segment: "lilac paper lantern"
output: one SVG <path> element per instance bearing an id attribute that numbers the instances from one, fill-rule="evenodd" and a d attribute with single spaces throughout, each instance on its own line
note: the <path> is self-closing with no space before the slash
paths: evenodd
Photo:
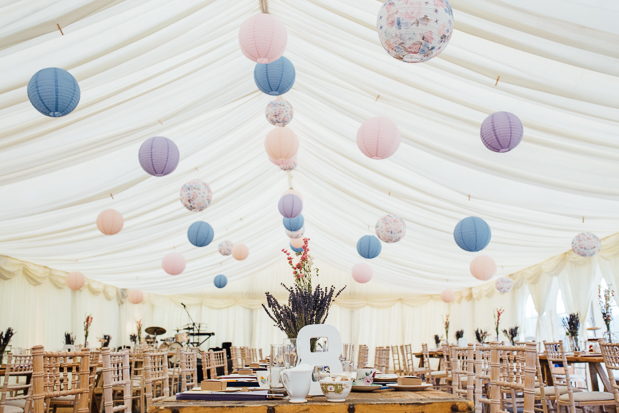
<path id="1" fill-rule="evenodd" d="M 489 150 L 500 153 L 508 152 L 518 146 L 523 137 L 523 125 L 517 116 L 508 112 L 496 112 L 487 117 L 481 125 L 480 134 L 482 141 Z"/>
<path id="2" fill-rule="evenodd" d="M 574 238 L 572 242 L 572 248 L 575 253 L 583 257 L 591 257 L 597 254 L 601 248 L 601 242 L 599 238 L 595 235 L 591 233 L 581 233 Z"/>
<path id="3" fill-rule="evenodd" d="M 303 206 L 301 199 L 297 196 L 293 194 L 286 194 L 280 198 L 278 205 L 279 212 L 286 218 L 294 218 L 298 216 L 302 211 Z"/>
<path id="4" fill-rule="evenodd" d="M 180 156 L 178 148 L 174 142 L 169 139 L 164 137 L 157 136 L 148 139 L 142 144 L 139 150 L 139 161 L 142 168 L 151 175 L 158 177 L 165 176 L 173 172 L 178 165 Z"/>

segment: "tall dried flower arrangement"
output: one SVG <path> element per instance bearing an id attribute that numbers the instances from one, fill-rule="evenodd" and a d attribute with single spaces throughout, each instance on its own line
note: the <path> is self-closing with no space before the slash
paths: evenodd
<path id="1" fill-rule="evenodd" d="M 495 311 L 494 315 L 494 319 L 496 335 L 496 342 L 500 341 L 499 333 L 500 329 L 500 319 L 505 310 L 501 308 L 496 308 Z"/>
<path id="2" fill-rule="evenodd" d="M 606 327 L 607 333 L 606 331 L 607 338 L 606 338 L 609 343 L 612 343 L 611 324 L 613 319 L 612 310 L 612 303 L 614 299 L 614 291 L 610 287 L 602 291 L 601 286 L 598 286 L 598 299 L 603 321 Z"/>
<path id="3" fill-rule="evenodd" d="M 138 346 L 141 344 L 142 330 L 142 320 L 139 318 L 137 318 L 136 321 L 137 337 L 137 341 L 136 346 Z"/>
<path id="4" fill-rule="evenodd" d="M 0 331 L 0 364 L 2 364 L 4 354 L 11 340 L 15 333 L 15 331 L 10 327 L 8 327 L 6 331 Z"/>
<path id="5" fill-rule="evenodd" d="M 84 330 L 85 342 L 84 346 L 87 347 L 88 347 L 88 339 L 90 326 L 92 325 L 93 319 L 92 315 L 88 314 L 84 322 Z"/>

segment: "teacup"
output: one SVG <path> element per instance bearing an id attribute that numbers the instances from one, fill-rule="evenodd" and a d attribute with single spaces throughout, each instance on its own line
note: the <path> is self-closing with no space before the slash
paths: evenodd
<path id="1" fill-rule="evenodd" d="M 256 378 L 258 382 L 260 388 L 267 389 L 268 389 L 270 384 L 269 381 L 269 374 L 268 370 L 258 370 L 256 373 Z"/>
<path id="2" fill-rule="evenodd" d="M 372 385 L 374 380 L 375 375 L 377 370 L 372 368 L 367 368 L 363 369 L 357 369 L 353 370 L 357 373 L 357 378 L 352 385 L 358 386 L 359 385 Z"/>
<path id="3" fill-rule="evenodd" d="M 353 383 L 353 379 L 338 379 L 334 380 L 329 377 L 324 379 L 319 382 L 320 386 L 322 392 L 329 402 L 344 402 L 346 398 L 350 393 Z"/>

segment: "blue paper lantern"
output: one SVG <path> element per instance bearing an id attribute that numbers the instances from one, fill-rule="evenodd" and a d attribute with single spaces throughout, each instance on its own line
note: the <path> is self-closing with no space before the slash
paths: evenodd
<path id="1" fill-rule="evenodd" d="M 58 68 L 46 68 L 35 73 L 28 83 L 27 90 L 28 97 L 32 105 L 41 113 L 46 116 L 53 117 L 59 117 L 64 116 L 72 112 L 78 105 L 80 98 L 80 89 L 77 81 L 68 71 Z"/>
<path id="2" fill-rule="evenodd" d="M 189 228 L 187 234 L 190 243 L 197 247 L 204 247 L 210 244 L 214 237 L 214 231 L 211 225 L 205 222 L 201 221 L 197 221 L 192 224 Z"/>
<path id="3" fill-rule="evenodd" d="M 381 252 L 382 248 L 381 244 L 379 240 L 376 236 L 369 235 L 365 235 L 358 240 L 357 246 L 357 250 L 360 255 L 364 258 L 368 259 L 372 259 L 378 256 Z"/>
<path id="4" fill-rule="evenodd" d="M 454 230 L 454 237 L 455 241 L 459 247 L 466 251 L 475 252 L 483 250 L 489 243 L 491 239 L 491 230 L 488 224 L 483 219 L 476 217 L 467 217 L 460 221 L 456 226 Z"/>
<path id="5" fill-rule="evenodd" d="M 220 274 L 216 276 L 214 280 L 214 285 L 218 288 L 224 288 L 227 284 L 227 278 L 225 275 L 221 274 Z"/>
<path id="6" fill-rule="evenodd" d="M 296 253 L 301 253 L 303 252 L 303 248 L 302 247 L 298 248 L 296 248 L 291 244 L 290 243 L 290 248 Z"/>
<path id="7" fill-rule="evenodd" d="M 279 96 L 289 91 L 292 87 L 294 83 L 296 74 L 293 64 L 286 57 L 282 56 L 277 60 L 271 63 L 265 64 L 256 64 L 254 72 L 254 77 L 256 85 L 263 93 L 274 96 Z"/>
<path id="8" fill-rule="evenodd" d="M 304 223 L 304 219 L 302 215 L 301 214 L 294 218 L 283 218 L 283 224 L 284 226 L 288 231 L 295 232 L 299 230 L 303 227 Z"/>

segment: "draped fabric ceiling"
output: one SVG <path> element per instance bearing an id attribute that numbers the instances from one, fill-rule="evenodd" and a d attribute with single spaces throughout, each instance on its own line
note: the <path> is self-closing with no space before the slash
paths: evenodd
<path id="1" fill-rule="evenodd" d="M 381 3 L 375 0 L 269 0 L 269 11 L 286 25 L 289 38 L 285 56 L 295 64 L 297 78 L 293 89 L 283 97 L 295 107 L 290 126 L 300 138 L 297 169 L 287 174 L 268 161 L 262 141 L 271 127 L 263 113 L 271 98 L 259 92 L 253 81 L 254 64 L 240 53 L 237 36 L 241 21 L 260 11 L 259 0 L 53 1 L 4 3 L 0 8 L 0 56 L 3 74 L 0 89 L 0 254 L 62 271 L 79 271 L 99 283 L 161 295 L 182 294 L 215 297 L 261 292 L 291 279 L 280 250 L 289 246 L 276 205 L 281 193 L 291 187 L 303 193 L 306 236 L 322 272 L 321 283 L 353 284 L 348 272 L 360 260 L 355 247 L 360 236 L 373 233 L 377 218 L 392 212 L 407 222 L 407 236 L 397 244 L 384 244 L 380 257 L 370 261 L 375 275 L 370 283 L 347 290 L 387 296 L 439 294 L 445 288 L 459 290 L 480 285 L 469 273 L 469 262 L 477 255 L 460 250 L 453 240 L 452 229 L 465 216 L 479 216 L 492 227 L 492 242 L 482 253 L 494 258 L 503 277 L 568 251 L 577 232 L 592 232 L 602 239 L 619 231 L 619 25 L 619 4 L 607 1 L 452 1 L 456 28 L 448 48 L 436 58 L 423 64 L 404 64 L 387 55 L 378 39 L 374 22 Z M 39 114 L 27 100 L 26 86 L 33 73 L 47 66 L 67 69 L 79 82 L 82 95 L 78 108 L 68 116 L 50 119 Z M 400 127 L 403 142 L 394 156 L 381 162 L 367 158 L 357 148 L 355 139 L 358 126 L 371 116 L 387 116 Z M 522 144 L 509 154 L 488 152 L 479 139 L 479 127 L 484 118 L 497 110 L 515 113 L 526 127 Z M 152 136 L 167 136 L 179 146 L 182 160 L 174 173 L 161 179 L 142 171 L 136 154 L 142 142 Z M 214 191 L 213 204 L 202 213 L 189 213 L 178 200 L 181 185 L 195 177 L 206 181 Z M 95 226 L 97 214 L 111 207 L 124 214 L 125 226 L 117 236 L 103 236 Z M 216 239 L 206 248 L 194 248 L 185 237 L 188 226 L 197 219 L 211 223 Z M 164 254 L 180 251 L 188 261 L 185 273 L 171 277 L 160 268 Z M 244 262 L 218 254 L 217 244 L 223 240 L 247 244 L 250 254 Z M 216 290 L 211 283 L 218 273 L 229 277 L 228 289 Z"/>

